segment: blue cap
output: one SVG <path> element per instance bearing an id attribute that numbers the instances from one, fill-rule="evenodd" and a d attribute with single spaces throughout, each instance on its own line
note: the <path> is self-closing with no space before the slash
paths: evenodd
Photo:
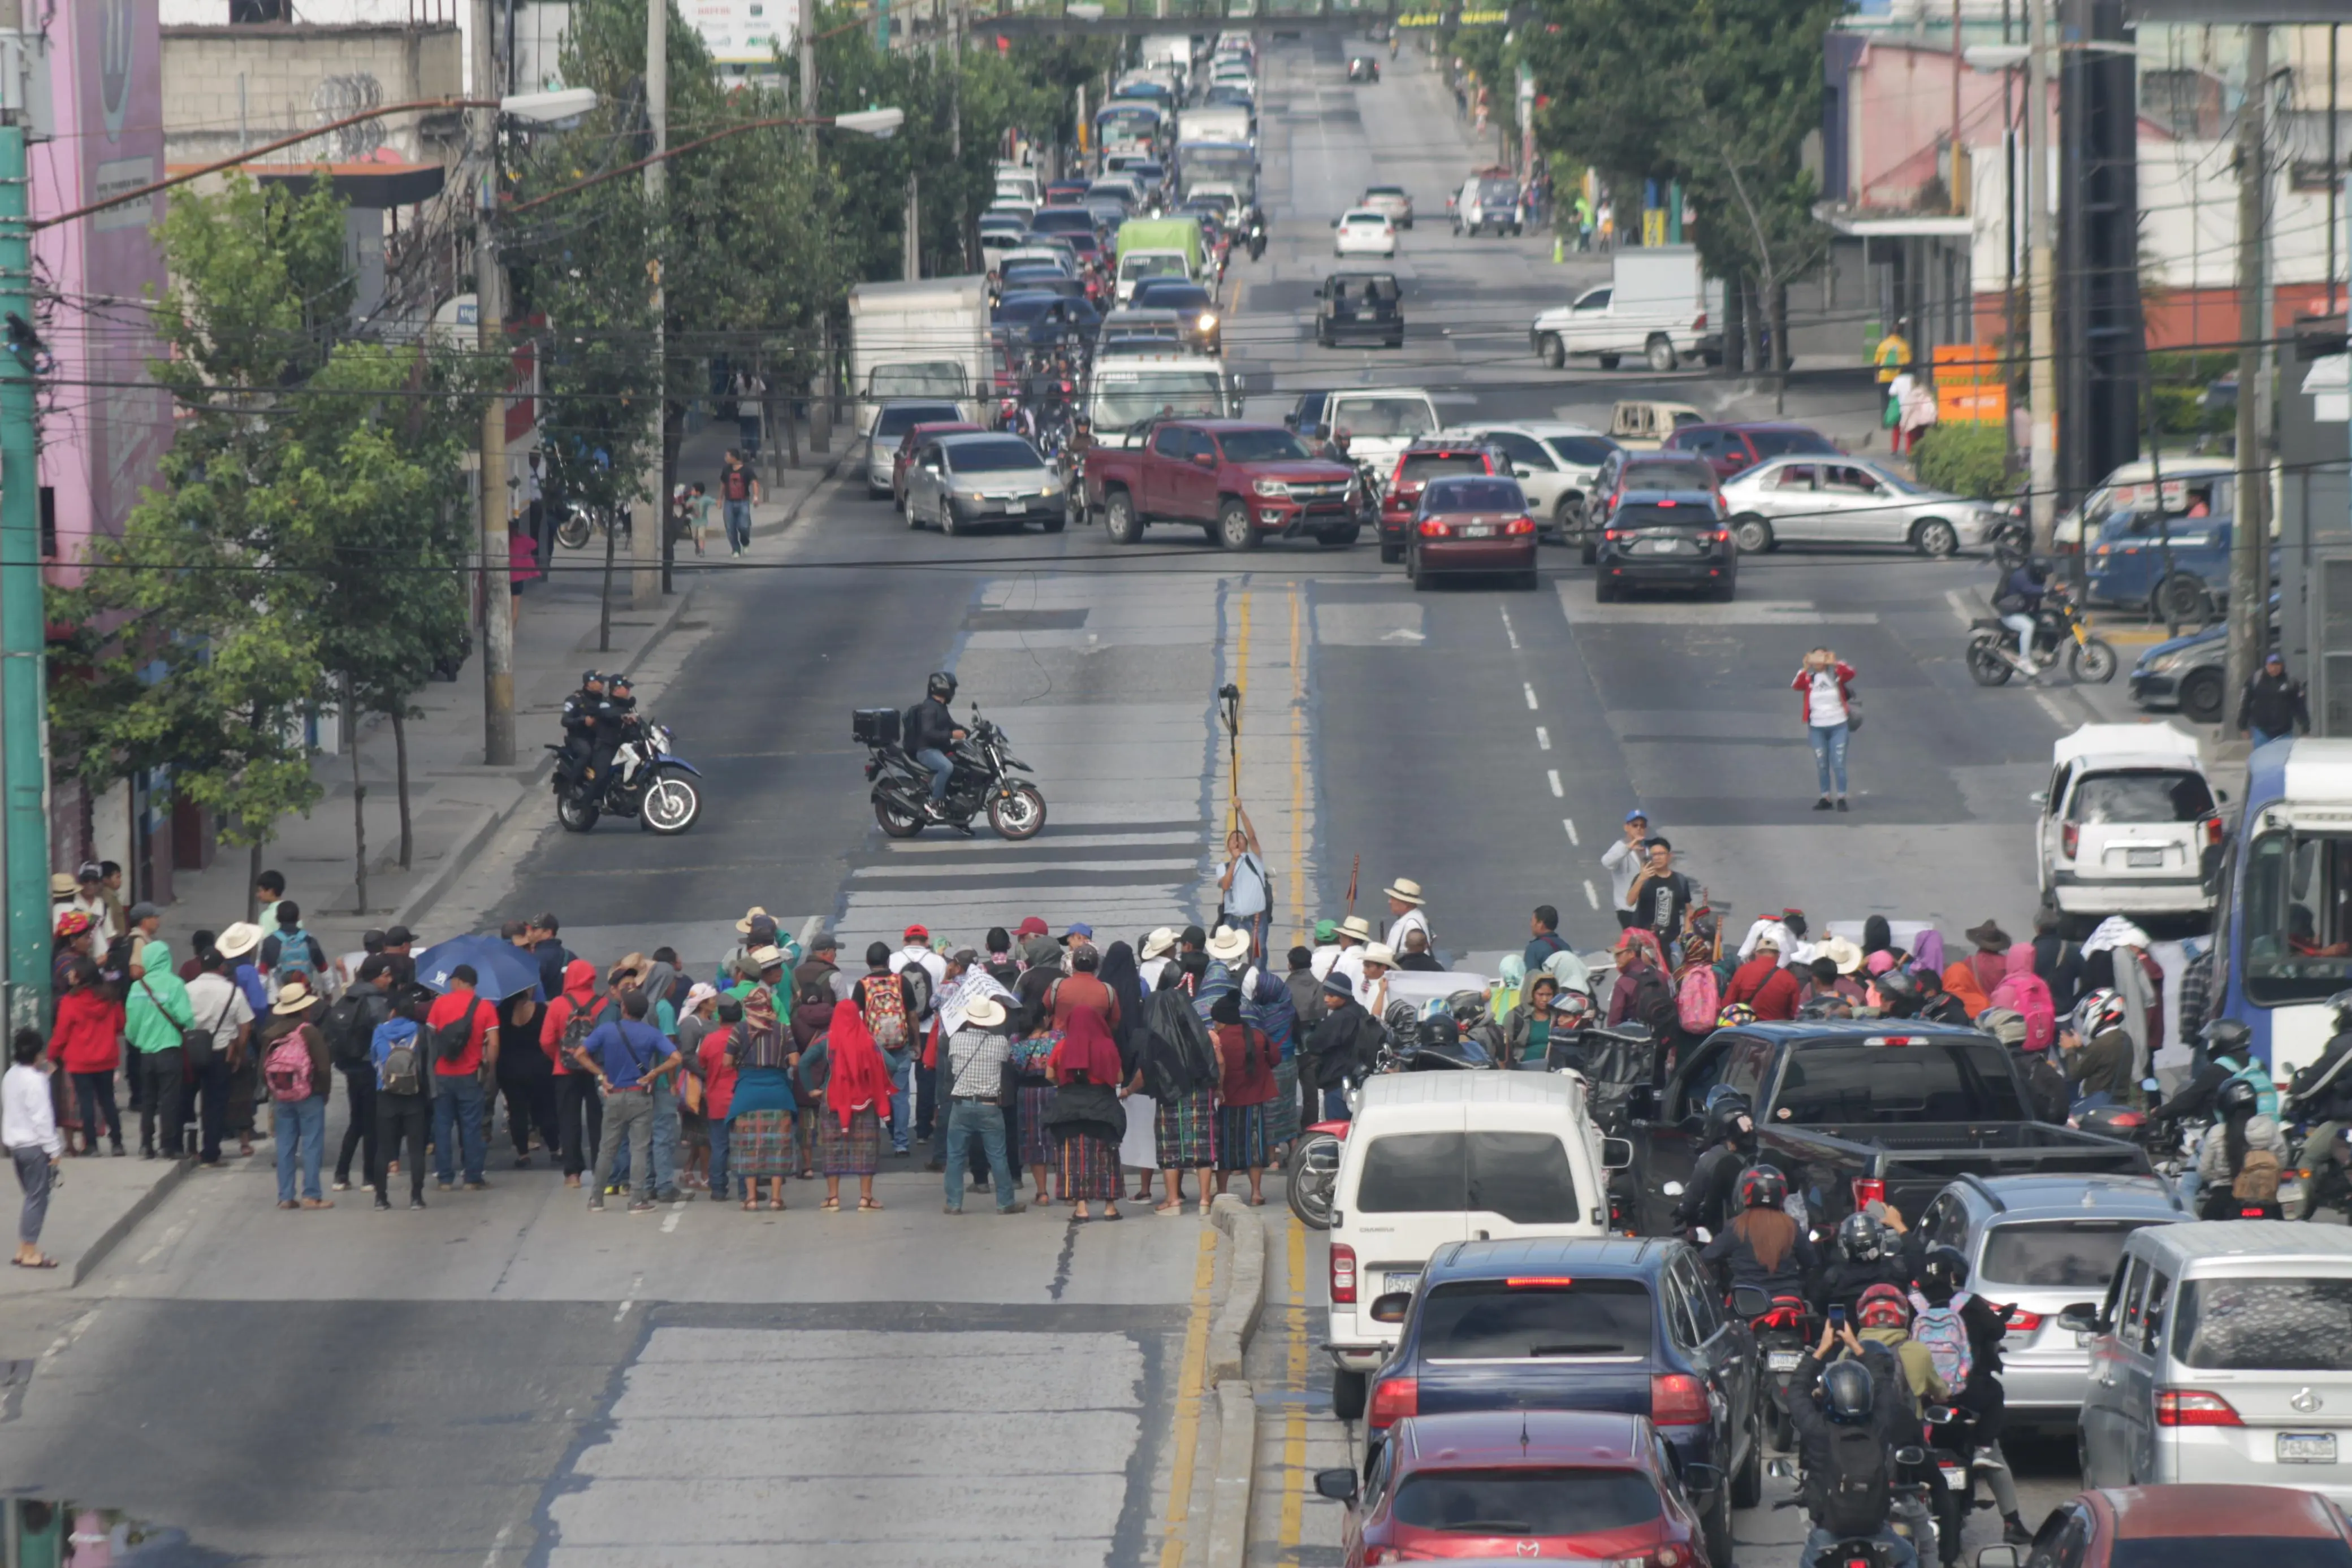
<path id="1" fill-rule="evenodd" d="M 1647 822 L 1646 811 L 1637 808 L 1628 813 L 1624 820 L 1628 824 L 1638 821 Z"/>
<path id="2" fill-rule="evenodd" d="M 1082 923 L 1074 923 L 1066 930 L 1064 940 L 1075 937 L 1093 938 L 1094 934 L 1092 927 L 1088 925 Z"/>

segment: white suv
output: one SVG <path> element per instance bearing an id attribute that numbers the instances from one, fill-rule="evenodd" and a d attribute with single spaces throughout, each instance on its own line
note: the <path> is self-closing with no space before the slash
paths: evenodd
<path id="1" fill-rule="evenodd" d="M 2037 829 L 2036 857 L 2042 894 L 2065 915 L 2085 921 L 2109 915 L 2200 914 L 2212 904 L 2204 884 L 2204 856 L 2223 840 L 2216 793 L 2203 768 L 2197 740 L 2167 724 L 2086 724 L 2054 743 L 2051 785 L 2032 798 L 2042 809 Z"/>
<path id="2" fill-rule="evenodd" d="M 1565 543 L 1577 528 L 1599 469 L 1618 444 L 1592 427 L 1566 422 L 1527 421 L 1457 425 L 1439 433 L 1438 439 L 1481 443 L 1499 450 L 1510 463 L 1536 516 L 1542 537 Z"/>

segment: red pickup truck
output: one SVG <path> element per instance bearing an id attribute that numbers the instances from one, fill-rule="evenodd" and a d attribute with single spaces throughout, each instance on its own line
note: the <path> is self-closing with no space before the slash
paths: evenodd
<path id="1" fill-rule="evenodd" d="M 1138 542 L 1150 522 L 1176 522 L 1201 526 L 1213 544 L 1237 550 L 1255 549 L 1266 536 L 1311 537 L 1326 547 L 1351 545 L 1360 532 L 1356 474 L 1352 466 L 1315 456 L 1297 436 L 1280 425 L 1217 418 L 1157 423 L 1134 447 L 1094 447 L 1086 457 L 1084 488 L 1087 505 L 1103 517 L 1109 539 L 1121 545 Z"/>

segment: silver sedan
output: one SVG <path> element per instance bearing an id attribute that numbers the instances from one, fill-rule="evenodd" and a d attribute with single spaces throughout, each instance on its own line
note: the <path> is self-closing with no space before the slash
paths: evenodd
<path id="1" fill-rule="evenodd" d="M 1055 469 L 1027 441 L 1014 434 L 992 433 L 949 434 L 927 442 L 915 455 L 907 476 L 907 515 L 910 527 L 919 529 L 929 523 L 950 536 L 983 526 L 1020 529 L 1029 521 L 1037 520 L 1047 533 L 1061 533 L 1066 518 L 1062 480 Z"/>
<path id="2" fill-rule="evenodd" d="M 1772 549 L 1783 542 L 1904 546 L 1933 558 L 1948 557 L 1961 549 L 1988 545 L 2001 522 L 2001 516 L 1987 505 L 1924 486 L 1865 458 L 1793 455 L 1759 464 L 1725 482 L 1722 492 L 1735 541 L 1743 555 Z"/>

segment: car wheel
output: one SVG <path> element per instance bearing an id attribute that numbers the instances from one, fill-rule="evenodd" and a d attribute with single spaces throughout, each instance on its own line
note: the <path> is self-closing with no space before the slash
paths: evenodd
<path id="1" fill-rule="evenodd" d="M 1708 1561 L 1716 1568 L 1728 1568 L 1733 1560 L 1734 1543 L 1732 1531 L 1730 1486 L 1727 1484 L 1717 1489 L 1716 1500 L 1702 1524 Z"/>
<path id="2" fill-rule="evenodd" d="M 1369 1375 L 1335 1365 L 1332 1375 L 1331 1402 L 1334 1417 L 1342 1421 L 1355 1421 L 1362 1416 L 1366 1405 Z"/>
<path id="3" fill-rule="evenodd" d="M 1709 597 L 1716 602 L 1732 602 L 1736 597 L 1736 577 L 1727 576 L 1711 587 Z"/>
<path id="4" fill-rule="evenodd" d="M 919 531 L 924 526 L 910 492 L 902 507 L 910 530 Z"/>
<path id="5" fill-rule="evenodd" d="M 943 497 L 940 501 L 937 519 L 940 531 L 946 537 L 957 537 L 959 528 L 951 503 Z"/>
<path id="6" fill-rule="evenodd" d="M 1050 512 L 1041 519 L 1042 531 L 1047 534 L 1058 534 L 1064 531 L 1068 520 L 1067 511 Z"/>
<path id="7" fill-rule="evenodd" d="M 1351 547 L 1357 540 L 1360 532 L 1360 524 L 1349 524 L 1321 531 L 1316 536 L 1320 545 L 1326 548 L 1341 549 Z"/>
<path id="8" fill-rule="evenodd" d="M 1392 350 L 1402 350 L 1403 343 L 1403 336 L 1401 331 L 1387 339 L 1385 346 Z"/>
<path id="9" fill-rule="evenodd" d="M 1406 564 L 1408 580 L 1415 592 L 1426 591 L 1432 584 L 1432 576 L 1424 571 L 1419 551 L 1408 553 Z"/>
<path id="10" fill-rule="evenodd" d="M 1677 361 L 1676 353 L 1670 341 L 1662 337 L 1651 340 L 1645 347 L 1645 356 L 1648 366 L 1654 372 L 1664 373 L 1671 371 L 1676 368 Z"/>
<path id="11" fill-rule="evenodd" d="M 1752 515 L 1745 515 L 1734 520 L 1731 526 L 1732 541 L 1742 554 L 1760 554 L 1774 549 L 1774 536 L 1770 526 L 1764 518 Z"/>
<path id="12" fill-rule="evenodd" d="M 1562 497 L 1554 509 L 1554 531 L 1556 542 L 1564 545 L 1580 542 L 1580 524 L 1573 497 Z"/>
<path id="13" fill-rule="evenodd" d="M 2193 672 L 2179 686 L 2179 706 L 2184 716 L 2200 723 L 2219 723 L 2222 717 L 2225 706 L 2223 678 L 2220 672 L 2209 669 Z"/>
<path id="14" fill-rule="evenodd" d="M 1615 354 L 1601 354 L 1595 357 L 1598 366 L 1604 371 L 1614 370 L 1620 362 L 1620 356 Z"/>
<path id="15" fill-rule="evenodd" d="M 1112 542 L 1122 545 L 1131 545 L 1139 542 L 1143 535 L 1144 522 L 1136 510 L 1130 493 L 1121 488 L 1113 488 L 1106 494 L 1104 509 L 1106 534 Z"/>
<path id="16" fill-rule="evenodd" d="M 2151 599 L 2151 608 L 2154 618 L 2168 621 L 2205 622 L 2212 618 L 2210 598 L 2203 584 L 2194 577 L 2175 573 L 2159 584 Z"/>
<path id="17" fill-rule="evenodd" d="M 1531 567 L 1515 575 L 1515 586 L 1525 591 L 1533 591 L 1540 589 L 1541 580 L 1538 569 Z"/>
<path id="18" fill-rule="evenodd" d="M 1589 566 L 1597 565 L 1597 545 L 1591 533 L 1587 530 L 1580 542 L 1580 559 L 1582 564 Z"/>
<path id="19" fill-rule="evenodd" d="M 1237 499 L 1228 499 L 1220 507 L 1218 522 L 1213 532 L 1214 541 L 1228 550 L 1244 551 L 1256 549 L 1262 537 L 1251 522 L 1245 504 Z"/>
<path id="20" fill-rule="evenodd" d="M 1931 517 L 1921 520 L 1914 528 L 1912 542 L 1919 553 L 1930 559 L 1947 559 L 1957 552 L 1959 542 L 1956 528 L 1947 520 L 1937 517 Z"/>
<path id="21" fill-rule="evenodd" d="M 1557 334 L 1546 333 L 1539 339 L 1538 347 L 1538 358 L 1547 368 L 1557 370 L 1564 367 L 1566 356 L 1563 344 Z"/>
<path id="22" fill-rule="evenodd" d="M 1734 1475 L 1729 1487 L 1732 1506 L 1741 1509 L 1754 1509 L 1762 1502 L 1764 1491 L 1763 1449 L 1764 1446 L 1760 1421 L 1751 1417 L 1747 1436 L 1748 1442 L 1748 1457 Z"/>

